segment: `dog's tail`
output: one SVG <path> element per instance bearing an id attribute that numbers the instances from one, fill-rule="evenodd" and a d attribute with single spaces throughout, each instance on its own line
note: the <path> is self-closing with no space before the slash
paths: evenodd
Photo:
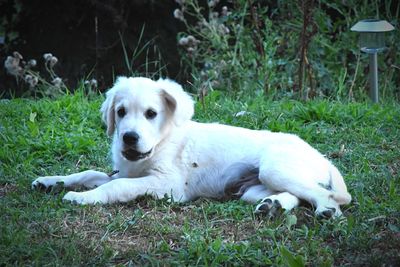
<path id="1" fill-rule="evenodd" d="M 350 203 L 352 198 L 350 194 L 348 193 L 346 185 L 342 176 L 336 167 L 332 165 L 330 169 L 330 178 L 331 182 L 330 182 L 332 189 L 333 194 L 333 198 L 339 205 L 348 204 Z"/>

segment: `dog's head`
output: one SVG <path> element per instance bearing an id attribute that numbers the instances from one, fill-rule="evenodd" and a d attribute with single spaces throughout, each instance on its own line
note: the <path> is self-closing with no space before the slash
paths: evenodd
<path id="1" fill-rule="evenodd" d="M 185 93 L 180 85 L 168 79 L 161 79 L 156 81 L 146 78 L 138 77 L 134 78 L 120 77 L 112 88 L 106 93 L 106 99 L 101 107 L 102 117 L 107 126 L 107 132 L 110 136 L 114 135 L 115 140 L 123 156 L 128 160 L 135 161 L 147 158 L 151 156 L 155 148 L 168 134 L 172 127 L 178 127 L 190 120 L 194 113 L 193 101 L 189 95 Z"/>

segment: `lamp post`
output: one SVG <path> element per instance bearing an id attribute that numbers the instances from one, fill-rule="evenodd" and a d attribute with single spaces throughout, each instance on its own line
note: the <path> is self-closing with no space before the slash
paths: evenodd
<path id="1" fill-rule="evenodd" d="M 384 51 L 386 49 L 384 39 L 385 32 L 394 30 L 394 28 L 391 24 L 384 20 L 374 19 L 368 19 L 357 22 L 351 29 L 351 31 L 359 32 L 360 34 L 359 43 L 361 51 L 369 54 L 370 58 L 369 69 L 370 67 L 370 92 L 371 98 L 374 103 L 378 103 L 378 70 L 377 53 Z"/>

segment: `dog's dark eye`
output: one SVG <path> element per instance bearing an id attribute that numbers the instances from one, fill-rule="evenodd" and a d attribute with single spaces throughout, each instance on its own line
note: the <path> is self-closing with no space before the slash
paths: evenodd
<path id="1" fill-rule="evenodd" d="M 145 114 L 145 117 L 148 119 L 153 119 L 157 116 L 157 112 L 151 109 L 148 109 Z"/>
<path id="2" fill-rule="evenodd" d="M 122 107 L 118 109 L 117 113 L 120 118 L 124 117 L 126 115 L 126 111 L 124 107 Z"/>

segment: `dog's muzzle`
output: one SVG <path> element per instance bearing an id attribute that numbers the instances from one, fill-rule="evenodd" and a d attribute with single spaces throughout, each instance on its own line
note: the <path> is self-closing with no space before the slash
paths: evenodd
<path id="1" fill-rule="evenodd" d="M 152 150 L 148 151 L 149 152 L 142 153 L 133 149 L 128 149 L 121 152 L 124 158 L 125 158 L 130 161 L 136 161 L 147 158 L 151 154 Z"/>

